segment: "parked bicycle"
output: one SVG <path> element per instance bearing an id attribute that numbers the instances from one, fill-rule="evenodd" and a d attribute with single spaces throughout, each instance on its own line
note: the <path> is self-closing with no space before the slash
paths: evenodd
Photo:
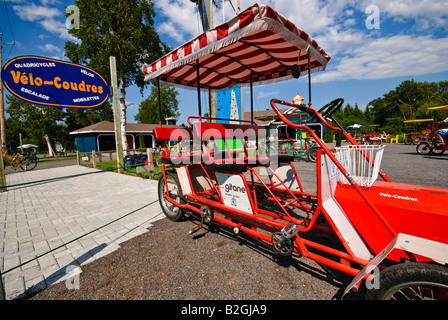
<path id="1" fill-rule="evenodd" d="M 5 149 L 3 152 L 4 166 L 9 165 L 15 170 L 20 167 L 22 170 L 27 171 L 33 170 L 37 165 L 38 159 L 35 148 L 38 146 L 32 145 L 24 145 L 20 147 L 17 147 L 27 151 L 22 154 L 19 151 L 14 154 L 8 155 Z"/>

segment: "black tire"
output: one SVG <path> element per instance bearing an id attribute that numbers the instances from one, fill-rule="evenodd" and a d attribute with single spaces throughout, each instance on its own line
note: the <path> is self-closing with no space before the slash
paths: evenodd
<path id="1" fill-rule="evenodd" d="M 444 300 L 448 299 L 448 268 L 444 266 L 440 265 L 425 263 L 402 263 L 387 268 L 379 273 L 379 289 L 369 289 L 366 295 L 366 299 L 371 300 L 428 300 L 426 299 Z"/>
<path id="2" fill-rule="evenodd" d="M 429 143 L 427 142 L 421 142 L 417 145 L 416 149 L 417 153 L 423 155 L 429 155 L 431 152 L 431 148 Z"/>
<path id="3" fill-rule="evenodd" d="M 132 167 L 134 164 L 134 158 L 132 156 L 128 155 L 123 158 L 123 162 L 125 167 Z"/>
<path id="4" fill-rule="evenodd" d="M 316 162 L 317 152 L 317 150 L 320 148 L 318 147 L 312 147 L 308 149 L 306 155 L 307 153 L 307 157 L 308 161 L 312 162 Z"/>
<path id="5" fill-rule="evenodd" d="M 444 141 L 438 136 L 436 136 L 433 140 L 434 148 L 433 146 L 432 151 L 431 149 L 432 154 L 436 155 L 440 155 L 444 153 L 445 151 L 444 147 L 445 147 Z"/>
<path id="6" fill-rule="evenodd" d="M 432 154 L 437 155 L 442 155 L 445 151 L 445 149 L 440 149 L 432 148 Z"/>
<path id="7" fill-rule="evenodd" d="M 159 179 L 158 190 L 159 203 L 165 215 L 169 220 L 174 221 L 178 221 L 184 217 L 185 211 L 179 207 L 166 200 L 164 195 L 165 191 L 165 181 L 163 173 Z M 180 184 L 177 177 L 176 173 L 172 171 L 165 171 L 170 197 L 176 201 L 181 204 L 185 203 Z"/>
<path id="8" fill-rule="evenodd" d="M 20 163 L 20 168 L 25 171 L 29 171 L 34 169 L 37 165 L 37 158 L 33 156 L 24 156 Z"/>
<path id="9" fill-rule="evenodd" d="M 409 145 L 414 144 L 414 142 L 412 138 L 408 136 L 406 136 L 403 141 L 403 142 L 405 145 Z"/>

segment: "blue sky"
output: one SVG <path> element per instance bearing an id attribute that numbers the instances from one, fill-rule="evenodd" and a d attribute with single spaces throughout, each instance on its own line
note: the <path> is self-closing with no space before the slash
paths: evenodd
<path id="1" fill-rule="evenodd" d="M 312 102 L 315 109 L 336 98 L 344 98 L 346 102 L 364 108 L 368 102 L 392 90 L 404 80 L 413 79 L 417 81 L 437 81 L 448 80 L 448 2 L 444 0 L 335 0 L 331 1 L 309 0 L 260 0 L 290 20 L 313 37 L 332 58 L 324 72 L 317 73 L 312 76 Z M 74 4 L 74 0 L 0 0 L 0 25 L 3 36 L 3 63 L 12 58 L 24 55 L 44 56 L 64 60 L 64 42 L 71 39 L 66 30 L 64 11 L 65 6 Z M 188 0 L 155 0 L 156 28 L 163 41 L 174 48 L 202 33 L 196 5 Z M 308 102 L 308 84 L 305 78 L 274 84 L 254 87 L 254 110 L 263 110 L 270 108 L 269 101 L 273 98 L 289 100 L 299 92 Z M 186 117 L 197 113 L 197 95 L 195 91 L 178 89 L 181 115 L 179 123 L 186 123 Z M 127 90 L 128 122 L 132 123 L 140 102 L 149 94 L 149 89 L 145 90 L 143 98 L 138 89 L 132 87 Z M 218 25 L 235 14 L 230 4 L 226 2 L 214 10 L 214 24 Z M 240 0 L 242 11 L 256 1 Z M 245 89 L 245 111 L 250 110 L 248 90 Z M 231 0 L 235 8 L 238 0 Z M 204 95 L 203 106 L 208 101 Z M 8 45 L 15 40 L 15 45 Z"/>

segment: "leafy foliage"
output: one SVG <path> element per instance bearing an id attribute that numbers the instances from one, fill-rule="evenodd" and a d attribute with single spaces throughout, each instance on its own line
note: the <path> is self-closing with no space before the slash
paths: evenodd
<path id="1" fill-rule="evenodd" d="M 360 110 L 357 104 L 353 107 L 349 104 L 337 111 L 334 116 L 344 128 L 356 123 L 364 126 L 371 125 L 379 125 L 380 131 L 385 131 L 390 134 L 397 134 L 403 132 L 405 120 L 434 118 L 434 121 L 439 121 L 445 119 L 448 115 L 448 111 L 436 111 L 428 110 L 429 107 L 439 106 L 448 104 L 448 81 L 434 82 L 417 82 L 413 80 L 406 80 L 392 90 L 380 97 L 369 102 L 365 110 Z"/>
<path id="2" fill-rule="evenodd" d="M 158 94 L 156 85 L 151 87 L 151 92 L 148 98 L 142 101 L 139 106 L 139 110 L 137 114 L 134 119 L 141 123 L 158 123 L 159 121 Z M 166 117 L 177 117 L 180 115 L 178 111 L 178 101 L 177 99 L 178 93 L 173 87 L 164 84 L 160 84 L 160 89 L 161 111 L 162 115 L 161 118 L 163 122 Z"/>
<path id="3" fill-rule="evenodd" d="M 6 95 L 6 101 L 8 105 L 6 111 L 9 115 L 6 120 L 7 134 L 7 143 L 11 146 L 11 150 L 14 151 L 16 147 L 20 145 L 19 136 L 20 132 L 22 135 L 22 140 L 23 144 L 30 143 L 38 145 L 40 150 L 46 150 L 46 142 L 43 135 L 48 134 L 53 147 L 57 141 L 68 150 L 75 148 L 75 142 L 74 137 L 69 135 L 69 132 L 104 120 L 113 121 L 112 106 L 107 102 L 101 106 L 87 110 L 66 108 L 60 108 L 41 106 L 28 103 L 12 95 Z"/>
<path id="4" fill-rule="evenodd" d="M 99 72 L 106 80 L 110 81 L 109 56 L 115 56 L 117 63 L 117 75 L 125 87 L 135 84 L 142 89 L 148 85 L 144 80 L 144 75 L 141 71 L 142 65 L 150 63 L 157 59 L 169 49 L 159 38 L 153 25 L 155 14 L 152 1 L 146 0 L 99 0 L 95 1 L 83 0 L 76 0 L 75 5 L 79 8 L 80 16 L 80 29 L 72 28 L 68 32 L 79 41 L 73 42 L 68 40 L 65 45 L 66 55 L 72 62 L 84 64 Z"/>
<path id="5" fill-rule="evenodd" d="M 148 64 L 156 60 L 170 49 L 160 39 L 153 25 L 155 14 L 152 0 L 99 0 L 95 1 L 85 0 L 76 0 L 75 5 L 79 8 L 80 20 L 80 27 L 70 29 L 69 33 L 79 41 L 75 42 L 67 41 L 65 45 L 65 55 L 73 62 L 87 65 L 101 74 L 106 79 L 110 79 L 109 64 L 110 56 L 115 56 L 118 84 L 120 88 L 119 101 L 121 112 L 121 136 L 123 150 L 127 150 L 126 127 L 127 122 L 125 97 L 127 87 L 134 84 L 138 86 L 143 95 L 143 89 L 149 85 L 144 79 L 144 75 L 141 69 L 143 65 Z"/>
<path id="6" fill-rule="evenodd" d="M 439 106 L 448 104 L 448 81 L 434 82 L 417 82 L 413 80 L 406 80 L 394 89 L 383 95 L 384 96 L 371 101 L 366 108 L 372 113 L 375 124 L 378 124 L 389 133 L 398 133 L 402 131 L 403 127 L 403 121 L 413 119 L 434 118 L 435 121 L 440 121 L 448 116 L 448 111 L 432 111 L 427 109 L 431 107 Z"/>

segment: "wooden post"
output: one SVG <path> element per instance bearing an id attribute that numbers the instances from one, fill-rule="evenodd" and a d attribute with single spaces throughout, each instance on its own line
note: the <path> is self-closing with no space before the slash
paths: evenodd
<path id="1" fill-rule="evenodd" d="M 4 82 L 0 81 L 0 136 L 1 148 L 6 148 L 6 135 L 5 116 L 5 112 L 3 94 L 3 83 Z M 2 34 L 0 31 L 0 68 L 3 68 L 2 55 Z"/>
<path id="2" fill-rule="evenodd" d="M 3 149 L 0 144 L 0 192 L 2 192 L 7 191 L 6 184 L 6 180 L 4 167 L 3 150 Z M 0 143 L 2 143 L 1 139 L 0 137 Z M 3 188 L 4 187 L 6 188 Z"/>
<path id="3" fill-rule="evenodd" d="M 3 83 L 0 79 L 0 187 L 6 186 L 6 180 L 5 176 L 4 167 L 3 150 L 6 149 L 6 133 L 4 109 L 3 90 Z M 3 68 L 1 48 L 2 49 L 1 43 L 2 39 L 2 34 L 0 31 L 0 68 Z M 0 188 L 0 192 L 7 191 L 7 188 Z M 2 289 L 3 291 L 3 284 Z M 1 278 L 0 281 L 1 283 Z"/>
<path id="4" fill-rule="evenodd" d="M 3 281 L 1 273 L 1 269 L 0 272 L 0 300 L 6 300 L 5 295 L 4 287 L 3 285 Z"/>
<path id="5" fill-rule="evenodd" d="M 92 150 L 92 158 L 93 168 L 96 168 L 96 154 L 95 150 Z"/>
<path id="6" fill-rule="evenodd" d="M 148 165 L 150 169 L 150 171 L 154 171 L 154 167 L 153 158 L 154 157 L 153 150 L 152 148 L 147 148 L 148 164 Z"/>
<path id="7" fill-rule="evenodd" d="M 119 118 L 118 99 L 118 90 L 116 70 L 116 61 L 114 56 L 110 56 L 110 62 L 111 82 L 111 86 L 113 98 L 113 113 L 114 117 L 115 137 L 116 144 L 117 162 L 118 172 L 123 173 L 124 162 L 123 161 L 123 152 L 121 138 L 121 131 L 120 124 L 121 122 Z"/>

